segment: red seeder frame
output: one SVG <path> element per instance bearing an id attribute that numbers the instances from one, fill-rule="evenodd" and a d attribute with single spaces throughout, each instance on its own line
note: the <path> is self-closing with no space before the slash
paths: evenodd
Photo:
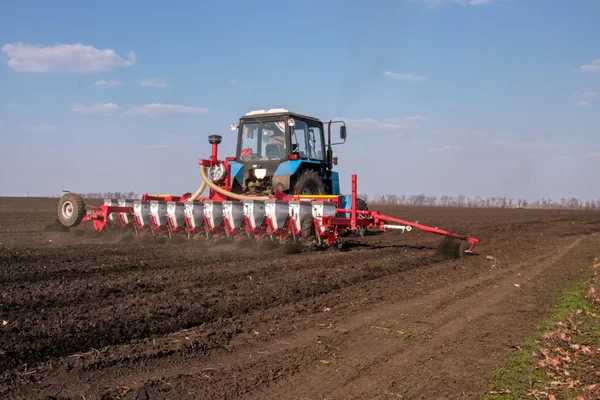
<path id="1" fill-rule="evenodd" d="M 457 238 L 468 242 L 470 246 L 467 252 L 471 252 L 479 240 L 475 238 L 464 236 L 440 229 L 401 219 L 382 214 L 376 211 L 357 210 L 357 176 L 352 174 L 352 203 L 350 209 L 340 208 L 341 196 L 333 196 L 328 200 L 337 202 L 337 212 L 350 214 L 349 218 L 342 217 L 322 216 L 315 220 L 315 231 L 323 240 L 326 244 L 331 245 L 340 242 L 340 235 L 348 230 L 354 230 L 358 227 L 377 228 L 383 231 L 386 223 L 400 224 L 438 235 Z M 229 236 L 253 235 L 259 238 L 266 235 L 281 241 L 291 237 L 294 241 L 301 232 L 296 231 L 293 221 L 289 220 L 283 229 L 274 230 L 268 218 L 264 222 L 261 228 L 251 229 L 246 217 L 244 221 L 244 228 L 237 230 L 229 227 L 225 219 L 221 231 L 210 229 L 205 221 L 204 226 L 207 233 L 212 233 L 219 235 L 223 233 Z M 111 213 L 119 213 L 119 219 L 121 226 L 126 226 L 120 213 L 134 214 L 132 207 L 110 206 L 102 205 L 97 207 L 88 206 L 88 213 L 81 221 L 92 221 L 94 228 L 98 231 L 102 231 L 108 222 L 108 218 Z M 156 200 L 182 202 L 191 197 L 191 193 L 187 193 L 182 196 L 155 196 L 144 194 L 141 200 L 146 201 Z M 294 200 L 309 201 L 317 199 L 298 196 L 287 196 L 277 193 L 272 199 L 289 201 Z M 210 197 L 198 199 L 198 201 L 207 200 L 222 201 L 229 200 L 211 190 Z M 189 233 L 195 232 L 186 217 L 186 227 Z M 166 228 L 170 233 L 177 230 L 169 223 Z M 140 226 L 134 216 L 134 222 L 137 231 Z M 151 220 L 152 229 L 157 230 L 155 221 Z"/>

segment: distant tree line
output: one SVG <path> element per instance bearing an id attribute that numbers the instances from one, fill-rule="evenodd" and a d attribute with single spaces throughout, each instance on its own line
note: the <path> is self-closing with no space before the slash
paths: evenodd
<path id="1" fill-rule="evenodd" d="M 532 201 L 528 201 L 524 199 L 517 199 L 505 197 L 483 197 L 479 196 L 471 198 L 464 195 L 452 196 L 445 195 L 439 196 L 428 196 L 424 194 L 410 195 L 411 196 L 391 194 L 372 196 L 372 197 L 367 194 L 359 194 L 358 196 L 366 201 L 370 205 L 392 205 L 415 206 L 448 207 L 498 208 L 524 208 L 557 209 L 600 210 L 600 199 L 595 200 L 583 201 L 576 198 L 561 198 L 559 201 L 548 198 L 543 198 Z M 82 198 L 101 199 L 139 199 L 141 196 L 132 191 L 126 192 L 115 191 L 117 192 L 98 192 L 78 193 Z M 61 197 L 59 196 L 49 194 L 41 197 Z"/>
<path id="2" fill-rule="evenodd" d="M 457 207 L 501 208 L 529 208 L 562 209 L 600 210 L 600 199 L 587 201 L 584 202 L 576 198 L 562 198 L 558 201 L 547 198 L 543 198 L 533 201 L 528 201 L 524 199 L 516 199 L 505 197 L 489 197 L 485 198 L 480 196 L 474 198 L 470 198 L 464 195 L 454 196 L 442 195 L 444 196 L 428 196 L 424 194 L 412 195 L 408 196 L 404 195 L 387 194 L 375 196 L 371 198 L 367 195 L 358 195 L 370 204 L 389 205 L 424 206 Z"/>
<path id="3" fill-rule="evenodd" d="M 132 191 L 128 192 L 122 192 L 116 191 L 118 192 L 98 192 L 78 193 L 82 198 L 101 199 L 136 199 L 140 197 L 136 193 Z"/>

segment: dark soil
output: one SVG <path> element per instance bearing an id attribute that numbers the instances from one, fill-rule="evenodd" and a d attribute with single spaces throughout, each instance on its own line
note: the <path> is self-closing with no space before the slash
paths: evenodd
<path id="1" fill-rule="evenodd" d="M 263 398 L 478 398 L 485 392 L 494 368 L 511 354 L 511 347 L 524 338 L 560 292 L 596 254 L 600 224 L 600 213 L 577 211 L 503 210 L 381 207 L 382 212 L 480 238 L 475 254 L 459 259 L 449 258 L 439 247 L 443 237 L 416 231 L 375 234 L 350 241 L 349 251 L 295 252 L 280 247 L 268 250 L 252 244 L 234 243 L 208 244 L 201 240 L 168 240 L 119 234 L 97 235 L 88 224 L 66 232 L 56 228 L 56 199 L 0 198 L 0 325 L 0 398 L 142 399 Z"/>

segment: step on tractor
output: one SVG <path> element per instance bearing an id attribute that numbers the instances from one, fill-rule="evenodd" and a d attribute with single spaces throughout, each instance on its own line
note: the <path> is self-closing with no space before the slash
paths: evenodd
<path id="1" fill-rule="evenodd" d="M 191 238 L 203 238 L 209 240 L 249 238 L 283 243 L 299 243 L 309 248 L 334 246 L 343 249 L 344 238 L 350 235 L 364 236 L 371 229 L 382 231 L 393 229 L 409 233 L 413 228 L 447 237 L 444 246 L 450 244 L 455 255 L 459 257 L 472 251 L 477 239 L 370 211 L 366 202 L 357 196 L 357 177 L 353 173 L 351 183 L 351 194 L 340 194 L 339 174 L 334 169 L 338 159 L 333 154 L 333 146 L 345 144 L 347 135 L 345 122 L 329 120 L 326 125 L 317 118 L 284 109 L 268 109 L 248 112 L 230 127 L 237 132 L 237 147 L 235 156 L 219 159 L 218 149 L 223 137 L 211 134 L 208 139 L 212 149 L 210 158 L 199 161 L 202 183 L 198 191 L 180 196 L 143 194 L 140 199 L 105 199 L 101 206 L 86 205 L 80 195 L 68 191 L 59 199 L 58 218 L 63 227 L 72 228 L 84 221 L 91 221 L 95 230 L 102 231 L 106 229 L 131 230 L 137 234 L 166 235 L 170 237 L 181 234 Z M 339 124 L 339 141 L 332 143 L 331 129 L 333 124 Z M 208 186 L 208 196 L 202 196 Z"/>

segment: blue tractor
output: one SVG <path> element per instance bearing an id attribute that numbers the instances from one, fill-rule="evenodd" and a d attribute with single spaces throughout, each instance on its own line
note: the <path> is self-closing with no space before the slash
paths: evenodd
<path id="1" fill-rule="evenodd" d="M 232 130 L 238 130 L 238 140 L 235 160 L 229 161 L 231 177 L 231 192 L 255 195 L 272 195 L 277 191 L 289 195 L 340 195 L 339 174 L 333 170 L 333 166 L 337 164 L 337 157 L 333 157 L 332 146 L 345 143 L 346 139 L 346 127 L 343 121 L 329 121 L 326 136 L 323 122 L 316 118 L 310 116 L 284 109 L 255 110 L 246 114 L 239 120 L 239 124 L 232 124 Z M 335 123 L 341 123 L 340 130 L 341 142 L 331 143 L 331 126 Z"/>

